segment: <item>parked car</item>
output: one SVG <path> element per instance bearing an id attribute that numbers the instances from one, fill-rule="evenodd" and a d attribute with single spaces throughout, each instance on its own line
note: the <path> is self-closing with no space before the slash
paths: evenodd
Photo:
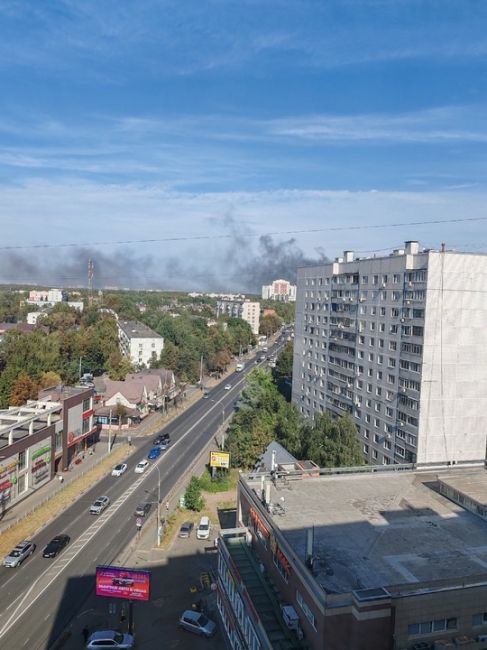
<path id="1" fill-rule="evenodd" d="M 126 463 L 122 463 L 115 466 L 112 470 L 111 475 L 114 476 L 118 477 L 122 475 L 127 469 L 127 467 L 128 467 Z"/>
<path id="2" fill-rule="evenodd" d="M 91 505 L 90 510 L 90 514 L 97 514 L 95 515 L 101 514 L 106 507 L 110 504 L 110 500 L 108 496 L 101 496 Z"/>
<path id="3" fill-rule="evenodd" d="M 4 558 L 3 562 L 3 566 L 7 567 L 12 568 L 18 567 L 26 558 L 34 553 L 36 546 L 33 542 L 27 540 L 17 544 L 13 550 Z"/>
<path id="4" fill-rule="evenodd" d="M 151 503 L 143 502 L 139 503 L 135 510 L 134 515 L 138 517 L 145 517 L 148 512 L 150 511 L 151 507 Z"/>
<path id="5" fill-rule="evenodd" d="M 144 459 L 137 464 L 134 471 L 136 472 L 134 473 L 142 473 L 146 470 L 149 465 L 149 464 L 148 460 Z"/>
<path id="6" fill-rule="evenodd" d="M 224 386 L 224 390 L 230 390 L 232 388 L 231 384 L 227 384 Z"/>
<path id="7" fill-rule="evenodd" d="M 156 446 L 151 449 L 148 455 L 148 459 L 153 460 L 157 459 L 160 456 L 161 452 L 162 451 L 160 446 Z"/>
<path id="8" fill-rule="evenodd" d="M 208 391 L 204 391 L 203 395 L 203 399 L 208 399 L 209 397 L 209 393 Z"/>
<path id="9" fill-rule="evenodd" d="M 209 539 L 210 531 L 210 521 L 207 516 L 203 516 L 200 520 L 198 527 L 196 531 L 196 535 L 197 539 L 204 540 Z"/>
<path id="10" fill-rule="evenodd" d="M 194 524 L 191 522 L 184 522 L 181 526 L 179 532 L 179 537 L 182 538 L 189 538 L 194 527 Z"/>
<path id="11" fill-rule="evenodd" d="M 134 648 L 135 640 L 133 635 L 111 630 L 99 631 L 93 633 L 89 638 L 86 647 L 88 650 L 92 650 L 103 647 L 118 648 L 121 650 L 126 650 Z"/>
<path id="12" fill-rule="evenodd" d="M 48 543 L 43 552 L 43 558 L 52 558 L 56 557 L 59 552 L 69 543 L 70 539 L 68 535 L 63 534 L 55 537 Z"/>
<path id="13" fill-rule="evenodd" d="M 179 626 L 189 631 L 206 637 L 210 637 L 214 635 L 216 631 L 216 624 L 200 612 L 189 610 L 184 611 L 179 620 Z"/>

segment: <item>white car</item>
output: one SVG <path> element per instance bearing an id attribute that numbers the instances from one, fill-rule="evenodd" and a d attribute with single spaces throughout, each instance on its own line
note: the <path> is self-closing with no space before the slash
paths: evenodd
<path id="1" fill-rule="evenodd" d="M 224 386 L 224 390 L 230 390 L 232 388 L 231 384 L 227 384 Z"/>
<path id="2" fill-rule="evenodd" d="M 123 464 L 119 464 L 114 467 L 111 473 L 112 476 L 118 477 L 122 475 L 127 469 L 127 464 L 125 463 L 121 463 Z"/>
<path id="3" fill-rule="evenodd" d="M 209 518 L 207 516 L 203 516 L 200 520 L 199 524 L 196 531 L 196 535 L 197 539 L 202 540 L 209 539 L 211 526 Z"/>
<path id="4" fill-rule="evenodd" d="M 126 633 L 110 630 L 107 631 L 98 631 L 93 633 L 89 638 L 86 647 L 88 650 L 103 647 L 119 648 L 121 650 L 133 649 L 135 641 L 133 635 Z"/>
<path id="5" fill-rule="evenodd" d="M 146 470 L 149 465 L 149 464 L 148 460 L 144 459 L 137 464 L 135 468 L 135 473 L 142 473 Z"/>

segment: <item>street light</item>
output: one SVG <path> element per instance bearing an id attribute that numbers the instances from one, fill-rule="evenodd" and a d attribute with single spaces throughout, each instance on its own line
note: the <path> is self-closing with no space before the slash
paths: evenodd
<path id="1" fill-rule="evenodd" d="M 159 467 L 155 464 L 158 474 L 158 490 L 157 513 L 157 519 L 156 538 L 157 546 L 160 547 L 161 538 L 161 534 L 160 513 L 160 500 L 161 502 L 160 492 L 161 476 Z"/>

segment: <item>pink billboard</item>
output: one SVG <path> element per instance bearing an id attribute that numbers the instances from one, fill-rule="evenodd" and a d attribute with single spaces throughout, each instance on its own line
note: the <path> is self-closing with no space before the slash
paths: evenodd
<path id="1" fill-rule="evenodd" d="M 150 597 L 150 572 L 142 570 L 130 569 L 122 567 L 104 566 L 98 566 L 96 569 L 96 595 L 101 596 L 121 598 L 131 600 L 148 601 Z"/>

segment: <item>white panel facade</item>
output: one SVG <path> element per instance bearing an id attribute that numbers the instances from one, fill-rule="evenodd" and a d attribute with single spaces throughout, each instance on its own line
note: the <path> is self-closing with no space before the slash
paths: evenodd
<path id="1" fill-rule="evenodd" d="M 321 266 L 298 269 L 298 280 L 293 378 L 293 400 L 304 414 L 312 418 L 316 412 L 330 412 L 336 415 L 348 413 L 355 421 L 366 461 L 373 464 L 405 463 L 456 463 L 484 461 L 487 424 L 487 295 L 485 289 L 487 277 L 487 256 L 420 250 L 417 242 L 408 242 L 405 248 L 385 257 L 354 260 L 351 252 L 345 252 L 344 258 Z"/>

